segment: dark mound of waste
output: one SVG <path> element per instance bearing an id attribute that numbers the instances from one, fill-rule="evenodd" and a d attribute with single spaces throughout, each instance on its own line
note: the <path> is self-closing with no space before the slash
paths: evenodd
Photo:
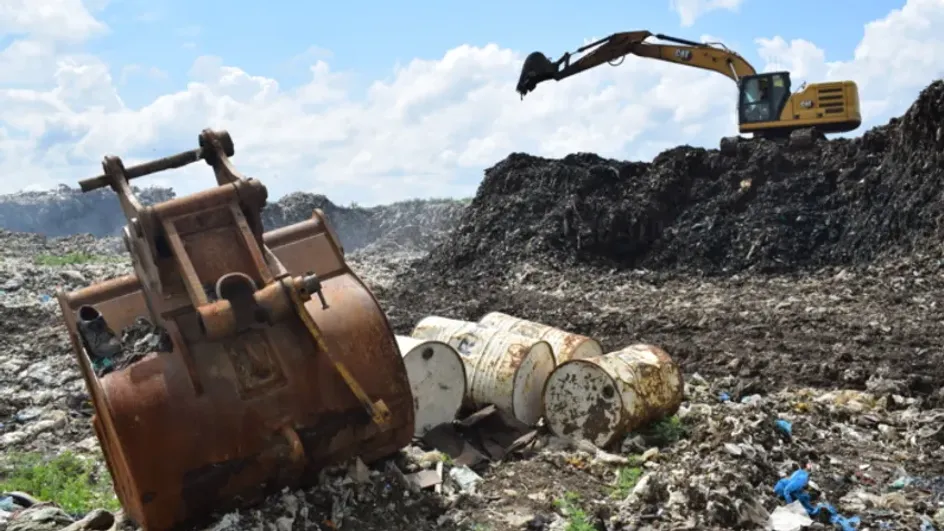
<path id="1" fill-rule="evenodd" d="M 861 138 L 830 140 L 800 151 L 779 143 L 760 140 L 740 145 L 736 156 L 725 156 L 716 150 L 681 147 L 663 152 L 650 163 L 612 161 L 592 154 L 577 154 L 554 160 L 516 153 L 486 171 L 484 181 L 448 243 L 434 250 L 420 268 L 428 272 L 460 269 L 493 276 L 512 264 L 536 260 L 565 265 L 581 262 L 620 268 L 633 267 L 718 274 L 742 271 L 771 272 L 865 263 L 882 256 L 922 251 L 944 237 L 944 165 L 941 150 L 944 145 L 944 82 L 938 80 L 925 89 L 904 116 L 865 133 Z"/>

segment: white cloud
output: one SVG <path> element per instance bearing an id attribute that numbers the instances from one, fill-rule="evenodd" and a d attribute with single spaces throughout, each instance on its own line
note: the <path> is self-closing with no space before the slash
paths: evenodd
<path id="1" fill-rule="evenodd" d="M 106 30 L 106 26 L 94 18 L 82 0 L 4 0 L 0 4 L 0 34 L 17 35 L 29 35 L 34 38 L 67 41 L 81 41 Z M 105 6 L 99 2 L 92 8 L 100 8 Z"/>
<path id="2" fill-rule="evenodd" d="M 697 19 L 711 11 L 724 10 L 737 11 L 744 0 L 670 0 L 670 9 L 676 12 L 680 18 L 680 24 L 684 27 L 689 27 L 693 25 Z"/>
<path id="3" fill-rule="evenodd" d="M 736 133 L 734 83 L 719 74 L 631 57 L 615 68 L 605 66 L 563 81 L 545 83 L 521 102 L 514 91 L 524 54 L 489 44 L 483 47 L 459 46 L 434 59 L 416 59 L 395 69 L 388 78 L 373 81 L 362 97 L 351 73 L 332 70 L 329 53 L 318 51 L 309 60 L 308 81 L 290 89 L 277 80 L 248 72 L 217 57 L 201 57 L 191 66 L 189 83 L 138 108 L 128 108 L 118 92 L 122 65 L 112 65 L 116 80 L 106 64 L 91 56 L 55 54 L 35 76 L 47 86 L 25 88 L 0 80 L 0 193 L 26 186 L 71 183 L 99 172 L 101 157 L 107 153 L 122 155 L 126 163 L 194 147 L 197 133 L 205 127 L 228 128 L 236 143 L 235 163 L 245 174 L 263 179 L 273 197 L 296 190 L 319 191 L 338 201 L 370 204 L 420 196 L 453 196 L 473 193 L 484 169 L 515 150 L 556 157 L 581 150 L 619 158 L 648 159 L 666 147 L 682 144 L 716 147 L 720 137 Z M 944 26 L 944 0 L 910 0 L 905 8 L 868 25 L 853 58 L 829 62 L 825 53 L 811 43 L 777 38 L 757 40 L 767 69 L 788 67 L 797 79 L 811 81 L 849 77 L 859 82 L 867 117 L 884 120 L 890 113 L 899 114 L 919 90 L 938 74 L 932 59 L 944 52 L 944 40 L 931 28 Z M 204 165 L 194 167 L 160 176 L 185 194 L 214 182 Z M 27 60 L 19 67 L 30 72 Z"/>

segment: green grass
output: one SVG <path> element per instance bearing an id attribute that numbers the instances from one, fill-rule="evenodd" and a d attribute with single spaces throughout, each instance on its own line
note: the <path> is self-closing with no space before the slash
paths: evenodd
<path id="1" fill-rule="evenodd" d="M 662 419 L 639 433 L 648 442 L 656 446 L 668 446 L 684 438 L 688 435 L 687 429 L 677 415 Z"/>
<path id="2" fill-rule="evenodd" d="M 37 256 L 34 261 L 37 265 L 52 266 L 78 265 L 80 264 L 109 262 L 116 261 L 118 257 L 103 255 L 97 255 L 79 252 L 75 252 L 62 255 L 45 254 Z"/>
<path id="3" fill-rule="evenodd" d="M 627 497 L 638 482 L 643 473 L 642 468 L 633 466 L 619 468 L 616 485 L 610 497 L 616 498 L 621 500 Z"/>
<path id="4" fill-rule="evenodd" d="M 579 494 L 572 492 L 567 492 L 562 499 L 556 499 L 553 503 L 556 508 L 561 509 L 568 521 L 565 531 L 596 531 L 596 527 L 591 523 L 592 519 L 586 513 L 580 505 L 581 498 Z"/>
<path id="5" fill-rule="evenodd" d="M 55 503 L 68 513 L 75 515 L 84 514 L 95 508 L 102 508 L 114 511 L 121 507 L 114 493 L 110 478 L 106 472 L 103 476 L 96 473 L 94 465 L 90 462 L 79 458 L 70 452 L 65 452 L 53 458 L 47 459 L 40 455 L 27 453 L 10 456 L 0 468 L 0 492 L 19 491 L 25 492 L 41 500 Z"/>

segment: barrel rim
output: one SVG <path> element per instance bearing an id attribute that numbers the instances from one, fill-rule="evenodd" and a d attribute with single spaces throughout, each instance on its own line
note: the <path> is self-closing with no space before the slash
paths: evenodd
<path id="1" fill-rule="evenodd" d="M 531 345 L 526 356 L 522 361 L 515 369 L 512 378 L 512 390 L 511 403 L 512 415 L 516 418 L 520 418 L 515 406 L 515 390 L 518 389 L 518 380 L 522 365 L 524 365 L 524 360 L 536 353 L 533 347 L 543 343 L 547 350 L 553 367 L 546 377 L 541 387 L 539 413 L 535 422 L 539 421 L 544 415 L 545 408 L 544 399 L 544 392 L 547 380 L 557 367 L 553 347 L 548 341 L 541 339 L 535 339 Z"/>
<path id="2" fill-rule="evenodd" d="M 549 375 L 545 382 L 542 392 L 542 397 L 543 415 L 550 429 L 550 420 L 547 414 L 547 406 L 548 402 L 546 397 L 549 386 L 555 374 L 563 367 L 568 365 L 577 363 L 589 365 L 594 369 L 602 372 L 613 386 L 619 399 L 619 406 L 617 416 L 617 425 L 621 425 L 623 421 L 625 405 L 622 402 L 622 395 L 619 391 L 619 386 L 616 379 L 603 367 L 591 360 L 595 358 L 580 358 L 565 361 L 557 366 Z M 618 431 L 614 430 L 601 447 L 605 447 L 613 443 L 613 441 L 618 435 Z"/>
<path id="3" fill-rule="evenodd" d="M 456 349 L 447 343 L 440 340 L 427 340 L 415 338 L 408 336 L 396 336 L 419 341 L 417 345 L 404 354 L 401 350 L 401 357 L 406 367 L 406 358 L 412 353 L 423 345 L 432 344 L 436 347 L 445 347 L 445 349 L 453 354 L 459 366 L 461 374 L 461 384 L 462 388 L 458 405 L 453 415 L 453 420 L 457 417 L 463 406 L 469 389 L 467 369 L 466 364 L 461 355 Z M 414 437 L 422 437 L 419 433 L 420 427 L 417 421 L 417 417 L 414 413 Z M 411 392 L 413 382 L 410 382 Z"/>
<path id="4" fill-rule="evenodd" d="M 429 343 L 434 343 L 438 345 L 435 345 L 444 347 L 455 354 L 459 362 L 463 376 L 463 384 L 466 388 L 466 392 L 468 389 L 468 377 L 466 364 L 458 350 L 447 343 L 440 340 L 428 340 L 417 338 L 413 338 L 410 336 L 404 336 L 413 339 L 417 339 L 421 342 L 407 353 L 401 353 L 401 357 L 405 358 L 407 354 L 422 345 Z"/>

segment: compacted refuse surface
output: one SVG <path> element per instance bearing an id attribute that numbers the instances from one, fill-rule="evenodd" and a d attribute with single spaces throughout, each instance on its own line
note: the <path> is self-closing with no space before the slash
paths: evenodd
<path id="1" fill-rule="evenodd" d="M 553 160 L 516 153 L 488 169 L 476 196 L 465 206 L 411 204 L 398 219 L 364 237 L 350 220 L 351 263 L 375 291 L 396 332 L 405 335 L 427 314 L 474 321 L 495 310 L 594 337 L 610 352 L 636 342 L 662 346 L 684 369 L 686 397 L 677 414 L 627 436 L 617 447 L 601 450 L 553 436 L 540 428 L 537 440 L 500 461 L 467 467 L 419 443 L 378 464 L 349 463 L 324 472 L 314 487 L 277 493 L 258 506 L 214 517 L 202 529 L 494 530 L 650 530 L 801 529 L 944 530 L 944 308 L 944 251 L 944 81 L 930 85 L 902 117 L 853 139 L 831 140 L 800 152 L 769 141 L 742 145 L 736 157 L 684 146 L 667 151 L 649 163 L 615 161 L 584 153 Z M 53 296 L 57 289 L 72 289 L 129 271 L 129 262 L 115 239 L 74 236 L 58 239 L 0 231 L 0 455 L 31 452 L 50 457 L 67 450 L 90 462 L 88 477 L 108 480 L 89 421 L 88 403 Z M 75 529 L 133 529 L 105 491 L 84 504 L 39 505 L 0 493 L 0 530 Z M 14 471 L 0 467 L 0 490 Z M 368 213 L 346 212 L 349 220 L 372 219 Z M 427 469 L 425 484 L 411 482 Z"/>

